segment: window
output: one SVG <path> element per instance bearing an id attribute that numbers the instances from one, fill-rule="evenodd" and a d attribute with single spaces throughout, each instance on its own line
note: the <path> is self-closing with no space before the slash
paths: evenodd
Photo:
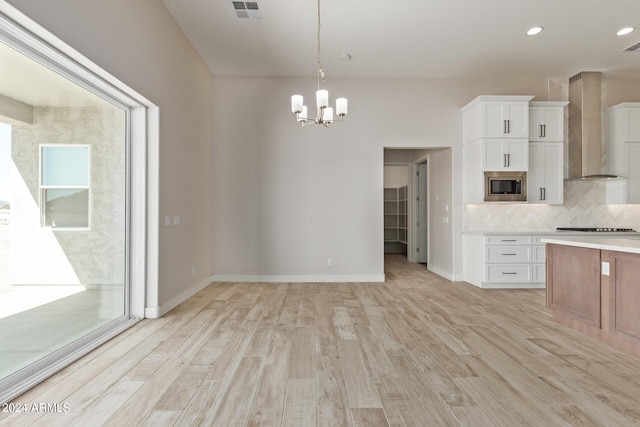
<path id="1" fill-rule="evenodd" d="M 41 225 L 58 229 L 88 229 L 90 222 L 90 145 L 40 145 L 40 197 Z"/>

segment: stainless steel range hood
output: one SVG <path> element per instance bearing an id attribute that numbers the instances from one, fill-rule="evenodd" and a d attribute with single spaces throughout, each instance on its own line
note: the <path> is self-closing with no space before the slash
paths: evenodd
<path id="1" fill-rule="evenodd" d="M 569 83 L 569 179 L 604 179 L 617 178 L 617 176 L 604 174 L 602 170 L 601 140 L 602 136 L 601 115 L 601 72 L 582 72 L 570 78 Z"/>

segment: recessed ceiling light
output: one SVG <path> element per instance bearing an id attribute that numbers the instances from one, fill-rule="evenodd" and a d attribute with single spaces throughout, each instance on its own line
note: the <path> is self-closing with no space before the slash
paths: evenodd
<path id="1" fill-rule="evenodd" d="M 529 29 L 526 34 L 530 36 L 538 34 L 543 30 L 543 27 L 539 26 L 536 26 Z"/>
<path id="2" fill-rule="evenodd" d="M 620 29 L 616 34 L 619 36 L 625 35 L 630 33 L 635 30 L 634 29 L 633 27 L 627 27 Z"/>

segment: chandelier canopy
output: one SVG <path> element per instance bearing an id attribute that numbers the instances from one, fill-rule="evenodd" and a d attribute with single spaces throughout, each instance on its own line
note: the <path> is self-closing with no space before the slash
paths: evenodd
<path id="1" fill-rule="evenodd" d="M 318 88 L 316 92 L 316 105 L 317 113 L 315 118 L 308 117 L 308 110 L 304 102 L 302 95 L 293 95 L 291 98 L 291 110 L 296 116 L 296 120 L 301 123 L 302 127 L 313 123 L 325 126 L 326 127 L 335 122 L 333 108 L 329 106 L 329 98 L 328 91 L 321 88 L 321 84 L 324 83 L 325 74 L 320 57 L 320 33 L 321 27 L 320 4 L 320 0 L 318 0 L 317 5 L 317 74 Z M 347 98 L 337 98 L 335 112 L 341 122 L 347 114 Z"/>

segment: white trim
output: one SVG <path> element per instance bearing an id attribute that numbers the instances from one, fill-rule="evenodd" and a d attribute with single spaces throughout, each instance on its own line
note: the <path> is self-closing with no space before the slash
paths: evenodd
<path id="1" fill-rule="evenodd" d="M 317 283 L 348 282 L 381 283 L 385 281 L 385 274 L 379 274 L 375 275 L 215 275 L 210 278 L 215 282 L 257 282 L 280 283 Z"/>
<path id="2" fill-rule="evenodd" d="M 452 275 L 453 279 L 451 280 L 458 282 L 465 281 L 464 278 L 464 274 L 454 274 Z"/>
<path id="3" fill-rule="evenodd" d="M 157 318 L 161 317 L 177 306 L 191 297 L 201 290 L 205 288 L 215 281 L 213 278 L 215 276 L 211 276 L 193 285 L 161 306 L 149 306 L 145 307 L 145 318 Z"/>
<path id="4" fill-rule="evenodd" d="M 180 304 L 211 284 L 221 282 L 244 283 L 248 282 L 255 283 L 320 283 L 343 282 L 376 283 L 383 283 L 385 280 L 385 274 L 379 275 L 320 275 L 316 276 L 308 275 L 214 275 L 204 279 L 185 290 L 161 306 L 149 306 L 145 307 L 145 318 L 157 318 L 161 317 Z"/>
<path id="5" fill-rule="evenodd" d="M 427 270 L 450 281 L 455 281 L 456 277 L 451 272 L 444 270 L 441 269 L 437 267 L 434 267 L 428 264 L 427 266 Z"/>

